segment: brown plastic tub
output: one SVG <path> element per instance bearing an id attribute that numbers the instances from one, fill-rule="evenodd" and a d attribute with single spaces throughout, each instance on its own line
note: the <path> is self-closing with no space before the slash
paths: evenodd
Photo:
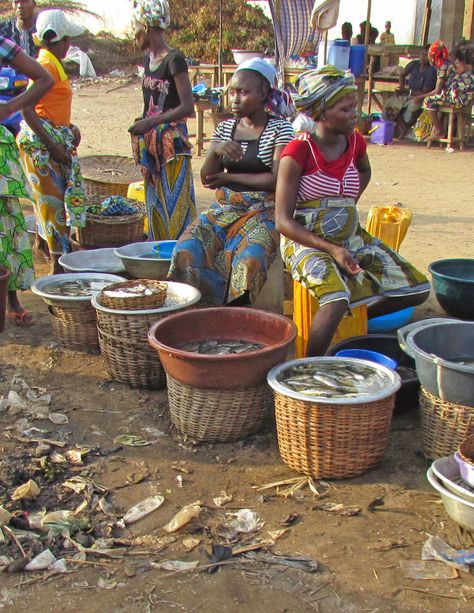
<path id="1" fill-rule="evenodd" d="M 8 286 L 8 282 L 10 275 L 10 271 L 4 267 L 0 266 L 0 333 L 3 332 L 5 323 L 5 315 L 7 299 Z"/>
<path id="2" fill-rule="evenodd" d="M 284 316 L 252 308 L 217 307 L 184 312 L 170 316 L 152 326 L 148 335 L 148 341 L 159 353 L 161 362 L 167 374 L 180 383 L 200 388 L 230 389 L 256 385 L 264 381 L 269 370 L 275 365 L 285 361 L 290 344 L 294 341 L 297 331 L 293 322 Z M 225 340 L 241 339 L 263 344 L 264 348 L 249 353 L 225 355 L 208 355 L 188 352 L 177 349 L 181 345 L 206 339 Z"/>

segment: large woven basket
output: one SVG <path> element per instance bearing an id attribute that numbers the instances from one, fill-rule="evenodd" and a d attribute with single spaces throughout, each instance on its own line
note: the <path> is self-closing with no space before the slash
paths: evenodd
<path id="1" fill-rule="evenodd" d="M 102 305 L 108 308 L 115 309 L 137 310 L 142 309 L 158 308 L 162 306 L 166 300 L 168 284 L 162 281 L 143 279 L 136 279 L 128 281 L 116 283 L 108 286 L 102 290 L 100 297 L 100 301 Z M 106 291 L 125 289 L 130 289 L 141 285 L 145 286 L 153 292 L 148 295 L 141 295 L 122 297 L 115 297 L 107 295 Z"/>
<path id="2" fill-rule="evenodd" d="M 362 474 L 378 465 L 382 460 L 385 451 L 395 400 L 395 395 L 366 404 L 320 404 L 315 402 L 296 400 L 274 390 L 277 432 L 279 448 L 282 459 L 290 467 L 300 473 L 317 478 L 342 479 Z"/>
<path id="3" fill-rule="evenodd" d="M 81 169 L 84 181 L 84 188 L 88 200 L 94 200 L 98 197 L 104 199 L 109 196 L 118 195 L 127 196 L 128 188 L 129 184 L 142 180 L 141 174 L 133 159 L 125 156 L 99 155 L 80 157 Z"/>
<path id="4" fill-rule="evenodd" d="M 253 386 L 240 389 L 219 389 L 199 388 L 183 384 L 167 375 L 168 393 L 171 420 L 174 426 L 182 433 L 199 441 L 218 442 L 227 442 L 241 439 L 254 434 L 261 428 L 265 419 L 269 414 L 273 404 L 271 389 L 266 382 Z"/>
<path id="5" fill-rule="evenodd" d="M 426 457 L 433 460 L 442 457 L 450 455 L 457 451 L 460 443 L 470 435 L 474 433 L 474 408 L 444 401 L 422 388 L 420 392 L 420 405 L 423 441 L 423 450 Z"/>
<path id="6" fill-rule="evenodd" d="M 53 306 L 49 306 L 48 308 L 54 333 L 63 347 L 74 350 L 90 353 L 99 353 L 99 347 L 96 314 L 94 309 L 88 304 L 80 308 L 66 308 Z"/>
<path id="7" fill-rule="evenodd" d="M 144 226 L 146 214 L 145 206 L 138 201 L 134 201 L 134 205 L 138 208 L 138 212 L 132 215 L 115 216 L 106 217 L 90 213 L 87 213 L 85 228 L 77 228 L 77 242 L 83 247 L 92 247 L 96 248 L 105 247 L 118 247 L 143 240 L 144 232 Z"/>

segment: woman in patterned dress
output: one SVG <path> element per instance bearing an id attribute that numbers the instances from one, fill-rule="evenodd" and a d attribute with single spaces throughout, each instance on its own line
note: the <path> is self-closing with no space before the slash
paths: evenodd
<path id="1" fill-rule="evenodd" d="M 262 59 L 254 58 L 240 64 L 229 85 L 229 93 L 235 118 L 220 123 L 213 135 L 210 148 L 201 170 L 201 178 L 205 187 L 215 190 L 215 202 L 190 225 L 179 241 L 174 251 L 169 275 L 171 279 L 189 284 L 201 290 L 201 306 L 244 305 L 252 303 L 265 283 L 268 269 L 277 254 L 279 238 L 274 221 L 274 193 L 280 155 L 285 145 L 295 137 L 290 122 L 267 111 L 267 104 L 275 97 L 272 93 L 276 74 L 274 68 Z"/>
<path id="2" fill-rule="evenodd" d="M 356 88 L 353 76 L 330 66 L 303 73 L 298 82 L 298 94 L 294 98 L 296 108 L 317 122 L 314 134 L 304 134 L 286 147 L 283 152 L 278 175 L 276 198 L 276 228 L 282 233 L 281 248 L 282 256 L 294 279 L 300 282 L 319 301 L 319 308 L 314 316 L 307 346 L 307 355 L 325 355 L 339 323 L 349 305 L 368 304 L 370 317 L 384 314 L 421 303 L 428 297 L 430 287 L 426 277 L 389 247 L 362 229 L 358 219 L 356 204 L 370 180 L 371 170 L 363 137 L 355 129 L 357 118 Z"/>
<path id="3" fill-rule="evenodd" d="M 33 259 L 24 219 L 18 197 L 31 198 L 19 161 L 19 156 L 14 137 L 4 126 L 0 124 L 0 265 L 9 270 L 7 316 L 18 325 L 28 326 L 32 324 L 32 318 L 22 306 L 18 298 L 17 291 L 29 289 L 34 276 Z M 8 102 L 0 105 L 0 121 L 26 106 L 36 103 L 53 85 L 53 80 L 39 64 L 28 56 L 13 42 L 0 36 L 0 60 L 11 65 L 20 73 L 27 75 L 34 83 L 27 91 Z"/>

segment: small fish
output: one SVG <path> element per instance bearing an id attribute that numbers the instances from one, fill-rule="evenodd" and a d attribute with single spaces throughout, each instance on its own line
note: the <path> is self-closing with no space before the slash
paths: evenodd
<path id="1" fill-rule="evenodd" d="M 185 351 L 207 355 L 225 355 L 249 353 L 263 348 L 265 345 L 251 341 L 243 340 L 224 339 L 220 340 L 212 339 L 207 339 L 201 342 L 196 341 L 178 346 L 178 349 Z"/>

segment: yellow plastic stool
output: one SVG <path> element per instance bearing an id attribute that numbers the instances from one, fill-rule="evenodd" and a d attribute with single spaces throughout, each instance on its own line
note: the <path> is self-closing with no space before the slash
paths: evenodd
<path id="1" fill-rule="evenodd" d="M 366 228 L 368 233 L 380 239 L 390 247 L 396 251 L 398 251 L 401 244 L 406 235 L 412 219 L 412 213 L 398 205 L 380 207 L 376 206 L 371 207 L 368 213 Z"/>
<path id="2" fill-rule="evenodd" d="M 298 334 L 296 340 L 296 358 L 306 357 L 306 347 L 313 317 L 319 307 L 318 302 L 303 285 L 296 281 L 294 281 L 293 289 L 294 293 L 293 304 L 293 320 L 298 330 Z M 340 323 L 332 340 L 332 345 L 337 343 L 347 338 L 367 334 L 368 330 L 367 305 L 364 304 L 359 306 L 351 308 L 351 313 L 344 316 Z"/>
<path id="3" fill-rule="evenodd" d="M 145 203 L 145 192 L 144 181 L 139 181 L 141 182 L 137 182 L 129 184 L 127 192 L 127 196 L 128 198 L 136 200 L 140 202 Z M 144 232 L 148 235 L 148 220 L 146 216 L 144 226 Z"/>

